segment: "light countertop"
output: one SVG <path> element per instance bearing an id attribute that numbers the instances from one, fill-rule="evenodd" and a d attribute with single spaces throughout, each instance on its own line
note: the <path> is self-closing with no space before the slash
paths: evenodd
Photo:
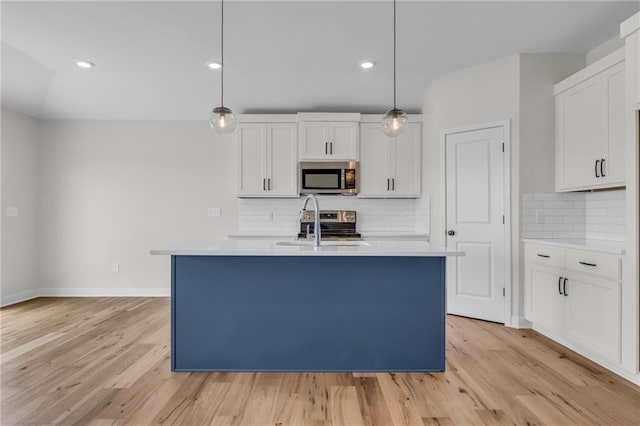
<path id="1" fill-rule="evenodd" d="M 335 241 L 323 241 L 321 247 L 316 249 L 311 245 L 278 245 L 277 241 L 266 240 L 230 239 L 228 240 L 195 240 L 175 245 L 165 249 L 157 249 L 151 250 L 151 255 L 223 256 L 398 256 L 423 257 L 462 256 L 464 252 L 449 250 L 442 248 L 433 248 L 429 243 L 422 241 L 365 241 L 363 246 L 345 246 L 343 242 Z M 292 239 L 283 239 L 282 241 L 292 242 Z"/>
<path id="2" fill-rule="evenodd" d="M 618 241 L 599 240 L 589 239 L 522 239 L 526 243 L 532 243 L 541 244 L 571 249 L 576 249 L 599 253 L 622 255 L 626 255 L 626 243 Z"/>

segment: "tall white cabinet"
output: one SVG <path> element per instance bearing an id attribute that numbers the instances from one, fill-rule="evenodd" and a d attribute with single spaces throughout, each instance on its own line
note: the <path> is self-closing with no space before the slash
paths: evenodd
<path id="1" fill-rule="evenodd" d="M 236 130 L 239 163 L 238 172 L 238 197 L 298 197 L 297 172 L 297 160 L 296 139 L 297 127 L 296 123 L 277 122 L 267 123 L 245 123 L 239 124 Z"/>
<path id="2" fill-rule="evenodd" d="M 410 122 L 406 131 L 394 139 L 384 134 L 379 123 L 362 123 L 360 131 L 360 171 L 361 181 L 359 197 L 364 198 L 411 198 L 420 196 L 421 170 L 421 124 L 417 122 Z"/>
<path id="3" fill-rule="evenodd" d="M 554 88 L 556 99 L 556 191 L 560 192 L 625 186 L 625 157 L 624 153 L 625 141 L 624 109 L 625 103 L 625 72 L 624 49 L 620 49 L 559 83 Z"/>

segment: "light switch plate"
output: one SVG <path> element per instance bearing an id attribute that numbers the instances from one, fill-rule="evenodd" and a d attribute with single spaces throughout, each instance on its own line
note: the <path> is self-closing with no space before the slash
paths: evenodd
<path id="1" fill-rule="evenodd" d="M 544 223 L 544 212 L 542 211 L 536 211 L 535 218 L 535 222 L 536 224 L 540 224 Z"/>
<path id="2" fill-rule="evenodd" d="M 221 215 L 221 208 L 210 207 L 209 209 L 208 207 L 208 217 L 220 217 Z"/>
<path id="3" fill-rule="evenodd" d="M 6 210 L 6 216 L 9 217 L 16 217 L 19 215 L 19 211 L 17 207 L 7 207 Z"/>

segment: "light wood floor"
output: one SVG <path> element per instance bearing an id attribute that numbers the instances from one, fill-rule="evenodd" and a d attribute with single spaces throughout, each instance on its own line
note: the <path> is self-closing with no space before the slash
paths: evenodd
<path id="1" fill-rule="evenodd" d="M 1 424 L 81 424 L 102 425 L 121 424 L 142 425 L 159 423 L 188 425 L 205 424 L 230 425 L 430 425 L 533 424 L 566 425 L 574 424 L 640 425 L 640 389 L 532 331 L 508 329 L 500 325 L 451 316 L 447 322 L 447 372 L 442 374 L 176 373 L 170 372 L 170 306 L 167 298 L 41 298 L 0 310 L 1 328 Z"/>

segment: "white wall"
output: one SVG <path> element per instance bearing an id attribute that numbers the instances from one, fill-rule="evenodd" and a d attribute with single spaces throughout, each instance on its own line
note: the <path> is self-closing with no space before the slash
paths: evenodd
<path id="1" fill-rule="evenodd" d="M 37 254 L 38 250 L 37 219 L 37 199 L 38 165 L 37 156 L 38 120 L 6 109 L 2 109 L 1 156 L 1 210 L 0 215 L 2 223 L 1 246 L 2 263 L 0 293 L 0 305 L 11 303 L 33 297 L 38 286 L 37 277 Z M 18 217 L 6 217 L 8 207 L 18 208 Z"/>
<path id="2" fill-rule="evenodd" d="M 518 54 L 479 65 L 449 74 L 432 82 L 423 107 L 424 127 L 424 155 L 423 181 L 424 195 L 431 198 L 431 241 L 436 244 L 444 241 L 445 219 L 442 214 L 443 196 L 441 131 L 449 129 L 510 119 L 511 127 L 511 164 L 512 302 L 512 319 L 507 319 L 507 323 L 517 324 L 522 311 L 522 291 L 523 285 L 520 220 L 520 203 L 522 191 L 553 191 L 554 161 L 554 102 L 552 85 L 584 66 L 584 55 L 541 55 Z"/>
<path id="3" fill-rule="evenodd" d="M 47 121 L 42 124 L 39 206 L 40 260 L 38 264 L 39 280 L 46 294 L 132 294 L 170 294 L 170 261 L 168 256 L 149 256 L 149 249 L 163 247 L 185 240 L 204 238 L 221 238 L 237 229 L 236 172 L 236 149 L 234 135 L 218 136 L 204 122 L 122 121 Z M 207 217 L 207 207 L 221 207 L 222 217 Z M 113 262 L 119 263 L 119 273 L 112 272 Z"/>

